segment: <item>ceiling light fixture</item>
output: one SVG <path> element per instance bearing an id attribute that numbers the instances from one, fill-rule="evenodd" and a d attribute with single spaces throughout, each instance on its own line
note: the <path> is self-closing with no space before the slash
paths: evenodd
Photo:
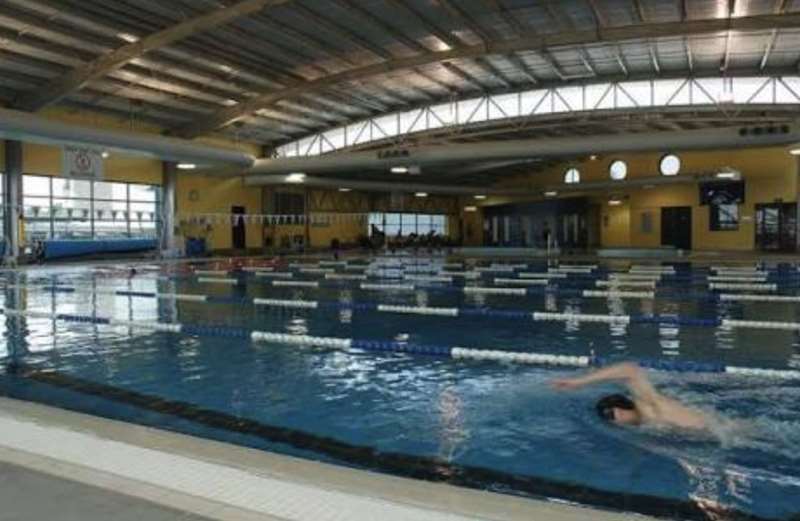
<path id="1" fill-rule="evenodd" d="M 349 188 L 347 188 L 341 187 L 343 188 L 339 188 L 339 192 L 345 193 L 350 192 L 353 190 Z"/>
<path id="2" fill-rule="evenodd" d="M 556 197 L 558 194 L 558 192 L 556 191 L 545 191 L 543 195 L 546 197 Z"/>
<path id="3" fill-rule="evenodd" d="M 405 166 L 396 166 L 391 168 L 391 173 L 396 174 L 406 174 L 409 172 L 409 168 Z"/>
<path id="4" fill-rule="evenodd" d="M 104 151 L 101 153 L 101 157 L 104 159 L 106 159 L 110 157 L 110 153 L 108 151 Z"/>
<path id="5" fill-rule="evenodd" d="M 423 198 L 428 197 L 428 193 L 424 192 L 417 192 L 416 191 L 415 196 L 419 198 Z"/>
<path id="6" fill-rule="evenodd" d="M 297 172 L 298 173 L 290 173 L 290 174 L 286 176 L 286 182 L 289 183 L 295 183 L 295 184 L 304 182 L 306 178 L 306 174 Z"/>
<path id="7" fill-rule="evenodd" d="M 620 199 L 613 198 L 608 201 L 609 206 L 618 206 L 622 205 L 623 201 Z"/>
<path id="8" fill-rule="evenodd" d="M 192 163 L 177 163 L 177 168 L 181 170 L 193 170 L 197 168 L 197 165 Z"/>
<path id="9" fill-rule="evenodd" d="M 488 197 L 485 195 L 479 194 L 474 196 L 474 199 L 479 200 L 484 200 Z"/>
<path id="10" fill-rule="evenodd" d="M 475 206 L 465 206 L 464 209 L 465 212 L 469 212 L 469 213 L 473 212 L 477 212 L 477 207 Z"/>
<path id="11" fill-rule="evenodd" d="M 139 41 L 138 37 L 132 34 L 128 33 L 120 32 L 121 33 L 117 33 L 117 37 L 122 40 L 129 43 L 134 43 Z"/>
<path id="12" fill-rule="evenodd" d="M 800 156 L 800 148 L 794 148 L 789 151 L 789 152 L 791 155 Z"/>

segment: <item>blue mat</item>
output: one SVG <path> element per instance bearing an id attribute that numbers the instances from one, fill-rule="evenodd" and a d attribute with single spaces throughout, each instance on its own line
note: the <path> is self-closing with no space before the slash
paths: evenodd
<path id="1" fill-rule="evenodd" d="M 109 240 L 49 240 L 44 242 L 44 255 L 45 259 L 52 259 L 72 257 L 91 254 L 106 253 L 129 252 L 151 250 L 157 248 L 157 239 L 111 239 Z"/>

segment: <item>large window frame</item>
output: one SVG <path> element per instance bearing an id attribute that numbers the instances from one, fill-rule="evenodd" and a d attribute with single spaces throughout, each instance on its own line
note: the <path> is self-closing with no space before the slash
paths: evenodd
<path id="1" fill-rule="evenodd" d="M 23 207 L 25 242 L 52 239 L 82 239 L 86 240 L 120 238 L 157 238 L 161 227 L 161 187 L 157 185 L 117 181 L 74 179 L 55 176 L 23 174 Z"/>
<path id="2" fill-rule="evenodd" d="M 368 235 L 372 235 L 373 226 L 382 232 L 388 237 L 395 237 L 399 235 L 405 237 L 414 234 L 420 236 L 429 234 L 432 230 L 437 236 L 446 236 L 448 232 L 448 214 L 442 214 L 392 212 L 378 212 L 369 214 L 368 223 Z"/>
<path id="3" fill-rule="evenodd" d="M 320 155 L 369 143 L 395 139 L 399 136 L 450 128 L 456 128 L 493 121 L 525 119 L 563 114 L 581 117 L 596 111 L 637 111 L 645 109 L 684 107 L 699 107 L 727 113 L 737 106 L 781 106 L 800 105 L 800 75 L 765 77 L 755 76 L 692 78 L 664 78 L 611 82 L 593 82 L 460 99 L 405 111 L 381 115 L 303 137 L 276 148 L 277 157 L 300 157 Z"/>

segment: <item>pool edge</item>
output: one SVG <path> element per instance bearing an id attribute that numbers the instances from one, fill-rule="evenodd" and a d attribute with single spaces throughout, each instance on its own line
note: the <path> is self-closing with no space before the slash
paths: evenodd
<path id="1" fill-rule="evenodd" d="M 535 500 L 386 475 L 270 453 L 148 427 L 111 420 L 19 400 L 0 398 L 0 415 L 51 429 L 84 433 L 101 440 L 109 440 L 165 453 L 176 454 L 195 460 L 235 469 L 291 483 L 311 486 L 324 491 L 334 491 L 354 497 L 384 501 L 399 506 L 426 510 L 433 514 L 455 514 L 467 517 L 501 521 L 541 519 L 566 521 L 590 518 L 601 520 L 653 519 L 636 514 L 617 513 L 577 506 Z M 276 520 L 280 518 L 246 510 L 227 504 L 168 490 L 121 475 L 112 475 L 89 464 L 82 466 L 52 459 L 45 455 L 8 448 L 0 440 L 0 459 L 60 477 L 119 492 L 165 506 L 224 521 L 256 519 Z"/>

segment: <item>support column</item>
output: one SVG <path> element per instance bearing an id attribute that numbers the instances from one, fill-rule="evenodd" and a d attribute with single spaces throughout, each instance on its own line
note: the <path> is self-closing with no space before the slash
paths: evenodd
<path id="1" fill-rule="evenodd" d="M 161 215 L 161 220 L 160 247 L 162 255 L 169 255 L 175 250 L 175 213 L 177 209 L 176 196 L 177 174 L 177 164 L 173 162 L 163 162 L 162 175 L 162 182 L 161 205 L 160 211 Z"/>
<path id="2" fill-rule="evenodd" d="M 5 164 L 3 182 L 3 202 L 4 210 L 3 228 L 5 243 L 4 261 L 7 265 L 17 265 L 20 249 L 20 228 L 22 208 L 22 143 L 17 141 L 4 141 L 5 153 Z"/>
<path id="3" fill-rule="evenodd" d="M 793 155 L 795 158 L 795 185 L 796 183 L 795 189 L 796 195 L 795 199 L 796 203 L 795 224 L 795 251 L 800 253 L 800 156 Z M 758 226 L 757 214 L 754 206 L 753 222 L 755 230 L 756 237 L 758 232 L 757 228 Z M 759 248 L 757 241 L 754 246 L 757 252 Z"/>

